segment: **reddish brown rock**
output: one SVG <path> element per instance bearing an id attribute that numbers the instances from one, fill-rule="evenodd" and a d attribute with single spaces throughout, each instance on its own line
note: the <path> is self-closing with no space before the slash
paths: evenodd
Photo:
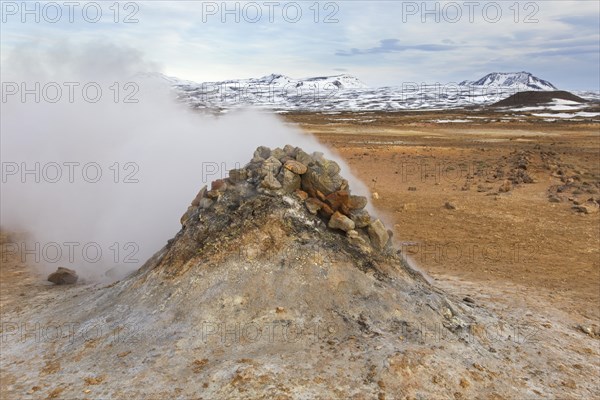
<path id="1" fill-rule="evenodd" d="M 325 203 L 322 203 L 322 206 L 320 210 L 319 209 L 319 214 L 324 217 L 328 218 L 332 216 L 334 212 L 331 208 L 330 206 Z"/>
<path id="2" fill-rule="evenodd" d="M 214 191 L 223 192 L 226 190 L 227 186 L 227 184 L 225 180 L 223 179 L 217 179 L 211 183 L 211 191 Z"/>
<path id="3" fill-rule="evenodd" d="M 327 196 L 325 201 L 329 204 L 334 211 L 338 210 L 349 202 L 350 196 L 347 191 L 337 191 L 332 193 Z"/>
<path id="4" fill-rule="evenodd" d="M 315 190 L 315 197 L 316 197 L 320 200 L 324 202 L 326 201 L 326 197 L 321 191 L 317 190 Z"/>
<path id="5" fill-rule="evenodd" d="M 227 187 L 227 182 L 223 179 L 219 179 L 214 181 L 211 183 L 211 190 L 206 193 L 206 197 L 213 199 L 215 199 L 219 197 L 222 193 L 226 191 Z"/>
<path id="6" fill-rule="evenodd" d="M 305 192 L 299 189 L 298 189 L 296 190 L 295 190 L 294 194 L 303 201 L 307 199 L 308 198 L 308 194 Z"/>

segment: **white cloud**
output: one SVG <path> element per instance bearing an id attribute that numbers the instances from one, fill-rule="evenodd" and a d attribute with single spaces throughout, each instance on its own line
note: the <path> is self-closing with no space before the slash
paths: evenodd
<path id="1" fill-rule="evenodd" d="M 434 14 L 426 14 L 426 21 L 422 22 L 422 2 L 338 1 L 336 7 L 324 8 L 327 3 L 319 2 L 319 23 L 314 23 L 315 13 L 312 2 L 300 2 L 303 14 L 298 23 L 287 22 L 295 13 L 283 14 L 284 1 L 273 13 L 274 23 L 265 20 L 269 9 L 264 2 L 240 2 L 238 7 L 240 23 L 235 23 L 233 14 L 215 15 L 203 13 L 203 2 L 139 2 L 138 24 L 113 23 L 111 17 L 93 25 L 80 19 L 73 24 L 21 24 L 10 20 L 2 26 L 2 58 L 14 46 L 43 37 L 45 42 L 60 40 L 66 36 L 83 41 L 102 36 L 138 49 L 163 66 L 166 72 L 189 79 L 208 80 L 256 76 L 277 72 L 295 76 L 334 73 L 336 68 L 343 68 L 372 84 L 380 85 L 419 80 L 435 80 L 448 81 L 472 78 L 491 70 L 504 69 L 518 70 L 527 69 L 543 78 L 558 80 L 557 84 L 561 87 L 560 69 L 571 76 L 573 67 L 577 67 L 577 82 L 566 76 L 563 81 L 575 86 L 593 88 L 598 86 L 598 64 L 595 58 L 581 59 L 574 63 L 567 57 L 557 57 L 547 53 L 566 43 L 571 47 L 592 46 L 590 40 L 598 42 L 599 2 L 583 1 L 518 2 L 518 21 L 514 2 L 481 1 L 474 9 L 474 22 L 469 22 L 469 11 L 464 2 L 430 2 L 425 6 L 431 11 L 437 3 L 439 24 Z M 360 54 L 349 57 L 336 56 L 336 52 L 375 48 L 385 39 L 393 39 L 403 46 L 455 46 L 452 50 L 438 52 L 413 50 Z M 244 17 L 253 17 L 241 11 L 251 3 L 260 5 L 264 19 L 256 23 L 245 22 Z M 455 17 L 452 4 L 461 4 L 462 17 L 455 23 L 447 22 Z M 495 4 L 500 5 L 502 15 L 497 23 L 488 22 L 494 16 Z M 338 23 L 322 23 L 326 16 L 334 12 Z M 526 16 L 539 21 L 535 23 L 525 23 Z"/>

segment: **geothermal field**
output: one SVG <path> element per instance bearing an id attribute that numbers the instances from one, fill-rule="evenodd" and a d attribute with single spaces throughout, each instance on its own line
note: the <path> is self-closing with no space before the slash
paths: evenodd
<path id="1" fill-rule="evenodd" d="M 311 153 L 289 144 L 278 148 L 259 147 L 249 154 L 246 163 L 204 186 L 200 177 L 194 190 L 200 190 L 181 208 L 180 229 L 138 270 L 116 281 L 107 270 L 104 284 L 85 277 L 73 285 L 53 285 L 27 262 L 27 233 L 3 231 L 2 296 L 2 393 L 7 396 L 65 398 L 278 398 L 445 398 L 449 392 L 455 398 L 581 398 L 594 394 L 598 369 L 598 309 L 600 277 L 598 273 L 598 122 L 570 121 L 543 124 L 529 116 L 517 124 L 499 121 L 488 110 L 419 113 L 289 113 L 284 123 L 302 127 L 301 136 L 311 134 L 357 176 L 344 176 L 339 164 L 320 152 Z M 460 125 L 430 121 L 471 119 Z M 352 180 L 363 181 L 354 195 Z"/>
<path id="2" fill-rule="evenodd" d="M 389 399 L 595 399 L 600 391 L 600 114 L 599 5 L 593 2 L 498 3 L 408 2 L 222 2 L 149 2 L 101 3 L 2 2 L 2 48 L 0 270 L 0 399 L 280 399 Z M 492 19 L 490 7 L 502 11 Z"/>

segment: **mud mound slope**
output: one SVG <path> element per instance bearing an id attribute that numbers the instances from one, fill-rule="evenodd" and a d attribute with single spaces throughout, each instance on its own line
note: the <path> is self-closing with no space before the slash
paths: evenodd
<path id="1" fill-rule="evenodd" d="M 2 357 L 6 382 L 12 382 L 10 393 L 26 393 L 31 388 L 64 398 L 126 398 L 194 398 L 217 399 L 250 398 L 312 399 L 389 398 L 446 398 L 456 392 L 466 398 L 523 395 L 518 373 L 507 375 L 497 384 L 501 358 L 480 327 L 496 320 L 486 312 L 437 290 L 404 263 L 383 223 L 367 210 L 367 198 L 353 195 L 337 164 L 318 153 L 310 154 L 288 145 L 282 149 L 258 148 L 246 167 L 230 171 L 229 177 L 202 188 L 182 217 L 182 229 L 132 276 L 106 287 L 69 287 L 62 298 L 36 318 L 40 325 L 70 323 L 67 338 L 4 347 Z M 473 366 L 476 359 L 480 380 L 465 380 Z"/>
<path id="2" fill-rule="evenodd" d="M 522 91 L 524 92 L 519 92 L 509 97 L 491 105 L 491 107 L 507 107 L 530 106 L 543 105 L 547 103 L 552 103 L 555 99 L 572 101 L 582 103 L 587 103 L 586 100 L 567 91 Z"/>

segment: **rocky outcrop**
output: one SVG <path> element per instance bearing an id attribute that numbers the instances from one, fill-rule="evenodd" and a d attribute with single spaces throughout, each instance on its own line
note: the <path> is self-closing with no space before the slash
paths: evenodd
<path id="1" fill-rule="evenodd" d="M 365 209 L 367 205 L 367 197 L 352 194 L 348 182 L 340 174 L 340 167 L 336 162 L 325 158 L 322 153 L 317 152 L 310 154 L 299 148 L 287 144 L 283 149 L 279 148 L 273 149 L 263 146 L 257 148 L 251 161 L 243 168 L 231 170 L 227 179 L 221 179 L 212 183 L 209 192 L 206 187 L 202 188 L 180 221 L 184 226 L 202 210 L 209 209 L 224 193 L 230 193 L 234 196 L 242 197 L 254 193 L 262 193 L 274 196 L 286 196 L 304 204 L 307 214 L 319 216 L 329 229 L 343 233 L 353 232 L 347 236 L 349 242 L 363 249 L 383 251 L 389 246 L 390 236 L 381 221 L 372 217 Z"/>

